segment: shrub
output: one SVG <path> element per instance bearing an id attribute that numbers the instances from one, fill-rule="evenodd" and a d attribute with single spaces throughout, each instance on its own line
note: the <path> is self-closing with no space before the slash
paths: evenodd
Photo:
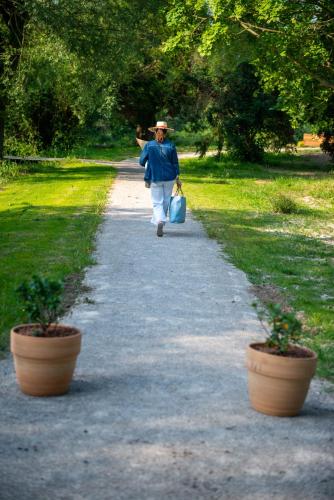
<path id="1" fill-rule="evenodd" d="M 19 165 L 15 163 L 9 161 L 3 160 L 4 161 L 0 161 L 0 181 L 5 181 L 9 179 L 14 178 L 19 175 L 20 169 Z"/>
<path id="2" fill-rule="evenodd" d="M 4 161 L 0 161 L 0 185 L 19 176 L 38 171 L 39 167 L 40 169 L 42 165 L 34 162 L 21 162 L 2 160 Z M 54 164 L 50 162 L 43 162 L 43 167 L 49 166 L 47 167 L 50 168 L 54 166 Z"/>
<path id="3" fill-rule="evenodd" d="M 14 136 L 7 136 L 5 142 L 5 154 L 10 155 L 22 157 L 31 156 L 37 155 L 39 147 L 38 141 L 34 140 L 31 134 L 30 138 L 29 136 L 25 137 L 18 138 Z"/>
<path id="4" fill-rule="evenodd" d="M 294 312 L 289 312 L 283 311 L 280 305 L 276 304 L 269 304 L 269 323 L 271 326 L 271 331 L 266 341 L 267 347 L 275 347 L 281 353 L 287 352 L 289 344 L 298 342 L 302 334 L 302 324 L 297 318 Z"/>
<path id="5" fill-rule="evenodd" d="M 258 310 L 260 320 L 267 334 L 265 345 L 270 348 L 274 348 L 279 354 L 287 353 L 290 345 L 298 342 L 301 338 L 303 334 L 303 326 L 301 322 L 293 311 L 284 309 L 278 304 L 270 303 L 267 311 L 262 310 Z M 270 327 L 269 331 L 263 321 L 266 317 Z M 257 309 L 257 304 L 253 304 Z"/>
<path id="6" fill-rule="evenodd" d="M 324 139 L 320 146 L 323 152 L 327 153 L 331 158 L 333 161 L 334 159 L 334 130 L 327 130 L 323 132 Z"/>
<path id="7" fill-rule="evenodd" d="M 207 138 L 202 138 L 194 143 L 194 144 L 196 147 L 196 154 L 199 154 L 199 158 L 201 158 L 205 157 L 206 154 L 210 145 L 210 140 Z"/>
<path id="8" fill-rule="evenodd" d="M 272 204 L 274 212 L 279 213 L 288 214 L 292 213 L 296 213 L 298 212 L 298 208 L 296 202 L 292 199 L 285 195 L 280 194 L 275 198 L 272 200 Z"/>
<path id="9" fill-rule="evenodd" d="M 286 112 L 279 110 L 279 96 L 277 92 L 266 93 L 254 67 L 247 62 L 242 62 L 231 72 L 227 72 L 214 80 L 213 87 L 214 102 L 207 107 L 208 122 L 214 127 L 218 127 L 221 136 L 224 140 L 224 144 L 231 157 L 239 161 L 259 162 L 263 160 L 265 148 L 278 151 L 287 144 L 294 143 L 294 132 L 290 123 L 290 118 Z"/>
<path id="10" fill-rule="evenodd" d="M 40 332 L 35 332 L 36 335 L 43 336 L 47 336 L 48 329 L 51 324 L 57 322 L 62 312 L 61 300 L 63 289 L 63 281 L 54 281 L 34 275 L 30 282 L 24 282 L 17 288 L 17 292 L 24 305 L 23 308 L 28 315 L 29 321 L 39 325 L 41 330 Z"/>

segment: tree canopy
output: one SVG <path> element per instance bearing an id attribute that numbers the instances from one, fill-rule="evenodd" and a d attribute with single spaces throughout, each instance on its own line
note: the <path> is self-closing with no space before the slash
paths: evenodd
<path id="1" fill-rule="evenodd" d="M 251 89 L 253 78 L 258 82 L 252 96 L 262 95 L 268 109 L 282 114 L 275 118 L 286 122 L 283 114 L 288 113 L 293 126 L 307 123 L 326 133 L 330 143 L 334 128 L 334 71 L 333 66 L 334 8 L 331 0 L 167 0 L 162 4 L 154 0 L 70 0 L 2 0 L 0 4 L 0 157 L 3 150 L 3 138 L 6 127 L 6 142 L 13 145 L 17 139 L 35 144 L 36 148 L 49 146 L 58 142 L 71 143 L 80 129 L 98 123 L 109 125 L 126 124 L 143 136 L 156 117 L 166 116 L 193 128 L 210 124 L 220 144 L 228 127 L 227 87 L 245 63 L 250 70 L 247 89 Z"/>
<path id="2" fill-rule="evenodd" d="M 334 88 L 334 54 L 333 50 L 334 30 L 334 6 L 331 0 L 179 0 L 173 0 L 173 5 L 168 14 L 168 23 L 174 34 L 165 42 L 165 51 L 195 46 L 202 55 L 210 56 L 218 51 L 229 65 L 232 59 L 231 54 L 235 55 L 234 62 L 239 63 L 241 58 L 254 64 L 266 88 L 279 90 L 283 108 L 289 111 L 294 119 L 303 118 L 321 120 Z"/>

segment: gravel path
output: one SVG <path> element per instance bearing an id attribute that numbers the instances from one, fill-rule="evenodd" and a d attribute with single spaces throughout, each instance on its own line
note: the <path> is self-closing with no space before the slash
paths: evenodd
<path id="1" fill-rule="evenodd" d="M 119 171 L 97 240 L 96 265 L 87 270 L 85 284 L 92 290 L 81 298 L 66 321 L 80 327 L 84 333 L 83 346 L 70 394 L 56 398 L 32 398 L 21 394 L 16 385 L 10 358 L 0 362 L 1 387 L 0 498 L 14 500 L 85 499 L 102 500 L 275 499 L 328 499 L 334 497 L 334 399 L 330 385 L 314 380 L 302 414 L 298 417 L 283 419 L 258 414 L 249 407 L 244 360 L 245 347 L 251 340 L 264 338 L 252 306 L 245 275 L 226 260 L 216 242 L 207 238 L 200 224 L 190 217 L 185 225 L 169 226 L 163 238 L 157 238 L 149 222 L 151 214 L 149 195 L 142 182 L 143 172 L 133 160 L 117 163 Z"/>

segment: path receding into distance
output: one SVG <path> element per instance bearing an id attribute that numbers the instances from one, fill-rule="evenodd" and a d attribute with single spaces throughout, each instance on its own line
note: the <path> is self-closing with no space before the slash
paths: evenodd
<path id="1" fill-rule="evenodd" d="M 244 274 L 230 264 L 215 241 L 208 239 L 201 225 L 190 216 L 184 225 L 168 225 L 164 238 L 158 238 L 149 222 L 151 215 L 149 192 L 143 185 L 143 171 L 134 159 L 114 164 L 120 169 L 97 238 L 96 265 L 86 270 L 85 285 L 91 289 L 81 297 L 66 321 L 81 328 L 84 336 L 74 380 L 68 395 L 55 398 L 32 398 L 19 393 L 10 357 L 0 362 L 0 499 L 5 500 L 117 500 L 276 499 L 313 500 L 334 498 L 334 395 L 329 384 L 314 379 L 306 404 L 300 416 L 293 418 L 278 418 L 261 415 L 250 408 L 247 392 L 247 373 L 245 367 L 245 348 L 250 341 L 263 338 L 263 332 L 251 304 L 254 299 L 249 293 L 249 284 Z"/>

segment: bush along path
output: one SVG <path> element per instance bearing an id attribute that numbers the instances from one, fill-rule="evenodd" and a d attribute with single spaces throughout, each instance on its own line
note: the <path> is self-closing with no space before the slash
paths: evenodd
<path id="1" fill-rule="evenodd" d="M 95 255 L 96 265 L 87 269 L 85 284 L 90 291 L 83 295 L 64 322 L 79 327 L 83 333 L 83 344 L 70 394 L 56 398 L 32 398 L 19 393 L 10 359 L 1 362 L 1 469 L 0 498 L 5 499 L 191 499 L 329 499 L 334 493 L 333 422 L 334 399 L 329 384 L 314 379 L 302 413 L 294 418 L 269 417 L 251 410 L 248 399 L 244 349 L 250 342 L 264 337 L 262 328 L 251 304 L 253 300 L 244 274 L 227 262 L 217 243 L 207 238 L 200 223 L 189 217 L 185 225 L 167 227 L 165 236 L 158 239 L 149 223 L 151 213 L 149 195 L 142 182 L 143 171 L 131 160 L 119 164 L 119 175 L 113 187 L 98 236 Z"/>

